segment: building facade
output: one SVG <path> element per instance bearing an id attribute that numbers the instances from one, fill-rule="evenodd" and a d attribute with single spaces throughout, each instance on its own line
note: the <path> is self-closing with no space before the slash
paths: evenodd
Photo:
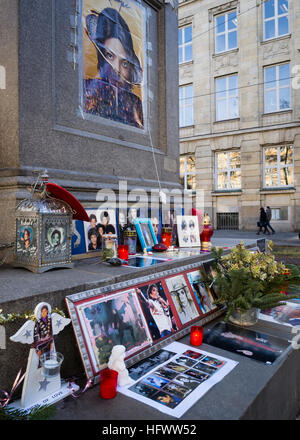
<path id="1" fill-rule="evenodd" d="M 260 208 L 270 206 L 272 210 L 272 223 L 275 231 L 294 231 L 300 229 L 300 57 L 300 3 L 296 0 L 189 0 L 179 3 L 179 86 L 181 173 L 182 183 L 197 194 L 204 190 L 204 209 L 211 215 L 215 228 L 226 229 L 256 230 Z"/>

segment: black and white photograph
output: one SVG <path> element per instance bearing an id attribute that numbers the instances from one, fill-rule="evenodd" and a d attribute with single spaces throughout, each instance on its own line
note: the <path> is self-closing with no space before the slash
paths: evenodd
<path id="1" fill-rule="evenodd" d="M 189 281 L 192 288 L 198 304 L 200 308 L 202 313 L 205 314 L 217 308 L 217 307 L 213 302 L 214 300 L 211 293 L 206 287 L 203 280 L 200 270 L 196 271 L 190 272 L 187 275 Z"/>
<path id="2" fill-rule="evenodd" d="M 203 372 L 193 369 L 189 369 L 189 370 L 185 372 L 185 375 L 189 376 L 201 382 L 207 379 L 207 374 L 206 374 Z"/>
<path id="3" fill-rule="evenodd" d="M 163 363 L 167 361 L 176 355 L 176 353 L 166 350 L 164 350 L 162 349 L 150 356 L 149 359 L 156 364 L 156 366 Z"/>
<path id="4" fill-rule="evenodd" d="M 174 380 L 175 383 L 177 383 L 182 386 L 188 388 L 192 390 L 196 389 L 200 384 L 202 382 L 208 378 L 210 376 L 208 375 L 203 374 L 203 376 L 200 376 L 202 377 L 197 379 L 186 375 L 178 375 Z"/>
<path id="5" fill-rule="evenodd" d="M 178 276 L 172 277 L 166 279 L 166 283 L 174 304 L 180 320 L 183 325 L 188 323 L 193 320 L 199 317 L 199 313 L 196 306 L 193 298 L 190 292 L 184 277 L 182 274 Z"/>
<path id="6" fill-rule="evenodd" d="M 183 356 L 180 356 L 176 358 L 175 357 L 174 362 L 175 362 L 181 365 L 188 367 L 193 367 L 197 362 L 197 361 L 187 357 Z"/>
<path id="7" fill-rule="evenodd" d="M 180 247 L 199 247 L 201 246 L 198 220 L 197 216 L 190 216 L 187 215 L 183 216 L 177 216 L 177 228 L 179 244 Z"/>

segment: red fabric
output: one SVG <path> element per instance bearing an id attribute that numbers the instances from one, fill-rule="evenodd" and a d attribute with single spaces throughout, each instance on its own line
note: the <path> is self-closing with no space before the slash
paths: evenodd
<path id="1" fill-rule="evenodd" d="M 199 230 L 200 235 L 203 229 L 203 213 L 200 209 L 196 209 L 192 207 L 192 211 L 191 215 L 193 216 L 197 216 L 198 220 Z"/>
<path id="2" fill-rule="evenodd" d="M 68 191 L 58 185 L 50 182 L 46 184 L 47 192 L 52 196 L 60 200 L 64 201 L 74 210 L 73 219 L 85 221 L 89 222 L 90 220 L 84 208 L 78 200 Z"/>

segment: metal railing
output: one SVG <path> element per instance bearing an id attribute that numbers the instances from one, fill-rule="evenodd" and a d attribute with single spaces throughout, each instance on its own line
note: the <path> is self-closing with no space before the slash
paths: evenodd
<path id="1" fill-rule="evenodd" d="M 222 230 L 238 230 L 239 228 L 239 213 L 217 213 L 217 229 Z"/>

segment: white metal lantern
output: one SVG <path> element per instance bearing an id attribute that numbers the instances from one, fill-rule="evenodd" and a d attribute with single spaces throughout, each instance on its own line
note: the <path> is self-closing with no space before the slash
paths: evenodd
<path id="1" fill-rule="evenodd" d="M 45 184 L 48 176 L 43 176 L 43 184 L 42 191 L 38 192 L 33 191 L 32 196 L 19 204 L 16 209 L 16 234 L 15 257 L 14 265 L 18 267 L 24 267 L 36 273 L 41 273 L 54 268 L 66 267 L 69 268 L 73 267 L 71 259 L 71 254 L 72 218 L 73 212 L 70 206 L 66 202 L 49 196 L 45 189 Z"/>

